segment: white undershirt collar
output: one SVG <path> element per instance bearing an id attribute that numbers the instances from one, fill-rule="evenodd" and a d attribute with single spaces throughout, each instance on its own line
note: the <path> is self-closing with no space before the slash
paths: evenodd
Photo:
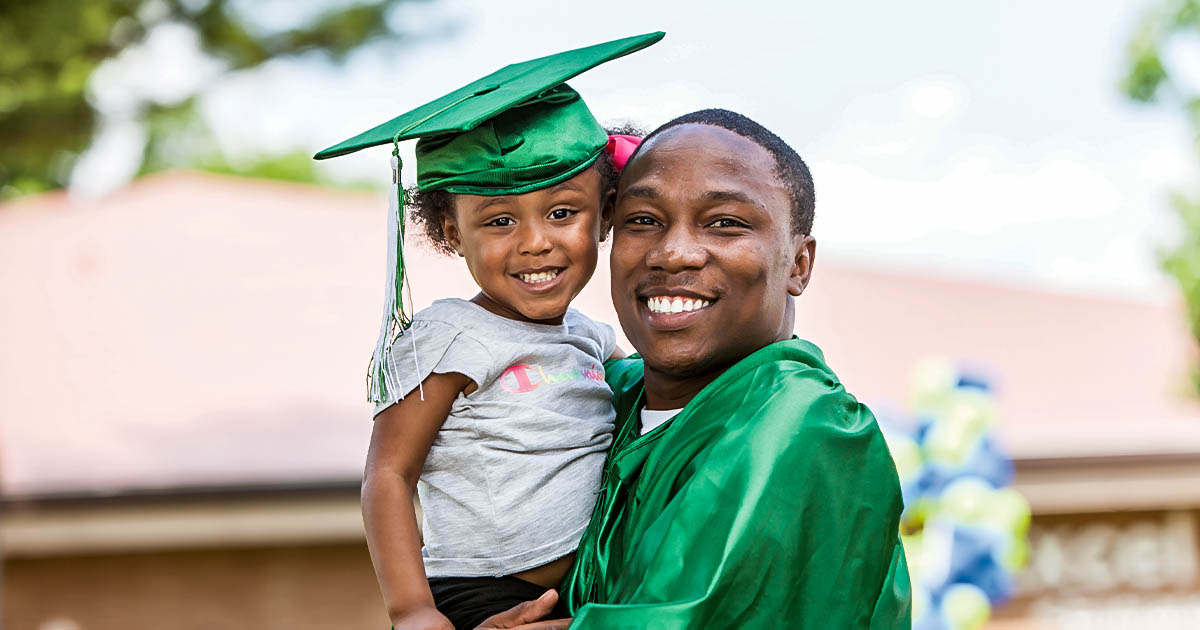
<path id="1" fill-rule="evenodd" d="M 657 410 L 653 410 L 642 408 L 639 413 L 640 425 L 640 431 L 639 435 L 644 435 L 649 432 L 665 423 L 679 413 L 683 409 Z"/>

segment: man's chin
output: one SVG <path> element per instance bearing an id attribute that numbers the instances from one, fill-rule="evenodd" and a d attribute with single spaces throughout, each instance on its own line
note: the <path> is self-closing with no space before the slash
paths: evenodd
<path id="1" fill-rule="evenodd" d="M 681 349 L 673 349 L 656 352 L 644 353 L 639 351 L 646 369 L 674 377 L 684 378 L 706 374 L 712 370 L 714 366 L 713 358 L 706 353 L 690 353 Z"/>

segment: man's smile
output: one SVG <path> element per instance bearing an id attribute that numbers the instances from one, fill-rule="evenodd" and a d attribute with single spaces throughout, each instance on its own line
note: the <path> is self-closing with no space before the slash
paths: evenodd
<path id="1" fill-rule="evenodd" d="M 658 296 L 647 298 L 646 302 L 647 306 L 651 312 L 659 314 L 665 314 L 686 312 L 690 312 L 711 306 L 712 302 L 708 300 L 679 296 Z"/>
<path id="2" fill-rule="evenodd" d="M 681 330 L 691 325 L 704 316 L 718 300 L 716 296 L 702 295 L 688 289 L 652 289 L 641 293 L 637 300 L 644 317 L 652 329 L 663 331 Z"/>

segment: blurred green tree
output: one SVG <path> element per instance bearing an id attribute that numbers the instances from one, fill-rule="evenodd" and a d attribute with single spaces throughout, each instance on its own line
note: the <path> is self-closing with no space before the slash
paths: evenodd
<path id="1" fill-rule="evenodd" d="M 77 157 L 93 143 L 101 116 L 88 94 L 89 77 L 103 62 L 140 43 L 159 25 L 178 22 L 194 30 L 202 53 L 220 63 L 224 73 L 250 69 L 272 59 L 319 51 L 336 63 L 367 42 L 384 38 L 402 40 L 407 36 L 388 28 L 388 11 L 405 0 L 355 0 L 320 4 L 314 12 L 312 2 L 272 2 L 290 15 L 312 13 L 304 22 L 284 30 L 267 29 L 246 16 L 266 4 L 219 0 L 0 0 L 0 199 L 66 186 Z M 193 134 L 207 134 L 194 111 L 194 97 L 167 104 L 141 97 L 134 104 L 134 118 L 145 128 L 147 140 L 141 172 L 177 165 L 164 160 L 160 145 L 181 128 L 189 128 Z M 292 157 L 268 159 L 265 169 L 250 165 L 245 168 L 291 179 L 313 178 L 312 166 Z M 228 171 L 217 155 L 208 155 L 199 166 Z"/>
<path id="2" fill-rule="evenodd" d="M 1121 88 L 1128 97 L 1137 102 L 1165 104 L 1181 109 L 1193 128 L 1193 144 L 1200 152 L 1200 87 L 1200 78 L 1178 71 L 1173 72 L 1164 58 L 1188 45 L 1195 46 L 1200 40 L 1200 0 L 1162 0 L 1161 4 L 1156 5 L 1147 10 L 1129 42 L 1127 64 Z M 1185 301 L 1192 334 L 1200 343 L 1200 199 L 1177 192 L 1171 195 L 1171 203 L 1183 227 L 1180 241 L 1162 254 L 1162 266 L 1178 283 Z M 1200 394 L 1200 365 L 1193 369 L 1192 379 L 1196 392 Z"/>

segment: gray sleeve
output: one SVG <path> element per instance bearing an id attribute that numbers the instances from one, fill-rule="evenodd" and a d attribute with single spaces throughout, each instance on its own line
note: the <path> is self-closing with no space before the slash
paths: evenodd
<path id="1" fill-rule="evenodd" d="M 615 332 L 610 325 L 593 319 L 571 308 L 568 312 L 569 319 L 568 323 L 572 328 L 575 334 L 586 336 L 596 342 L 601 354 L 596 358 L 601 362 L 606 361 L 612 354 L 616 346 Z"/>
<path id="2" fill-rule="evenodd" d="M 388 357 L 387 375 L 390 389 L 395 395 L 395 400 L 386 400 L 375 407 L 376 414 L 414 391 L 431 374 L 459 373 L 465 375 L 481 387 L 492 377 L 493 365 L 492 357 L 484 345 L 452 324 L 434 320 L 415 320 L 410 328 L 394 342 Z"/>
<path id="3" fill-rule="evenodd" d="M 605 361 L 612 355 L 616 348 L 615 330 L 608 324 L 603 322 L 595 321 L 594 324 L 599 334 L 601 349 L 602 353 L 600 359 L 601 361 Z"/>

